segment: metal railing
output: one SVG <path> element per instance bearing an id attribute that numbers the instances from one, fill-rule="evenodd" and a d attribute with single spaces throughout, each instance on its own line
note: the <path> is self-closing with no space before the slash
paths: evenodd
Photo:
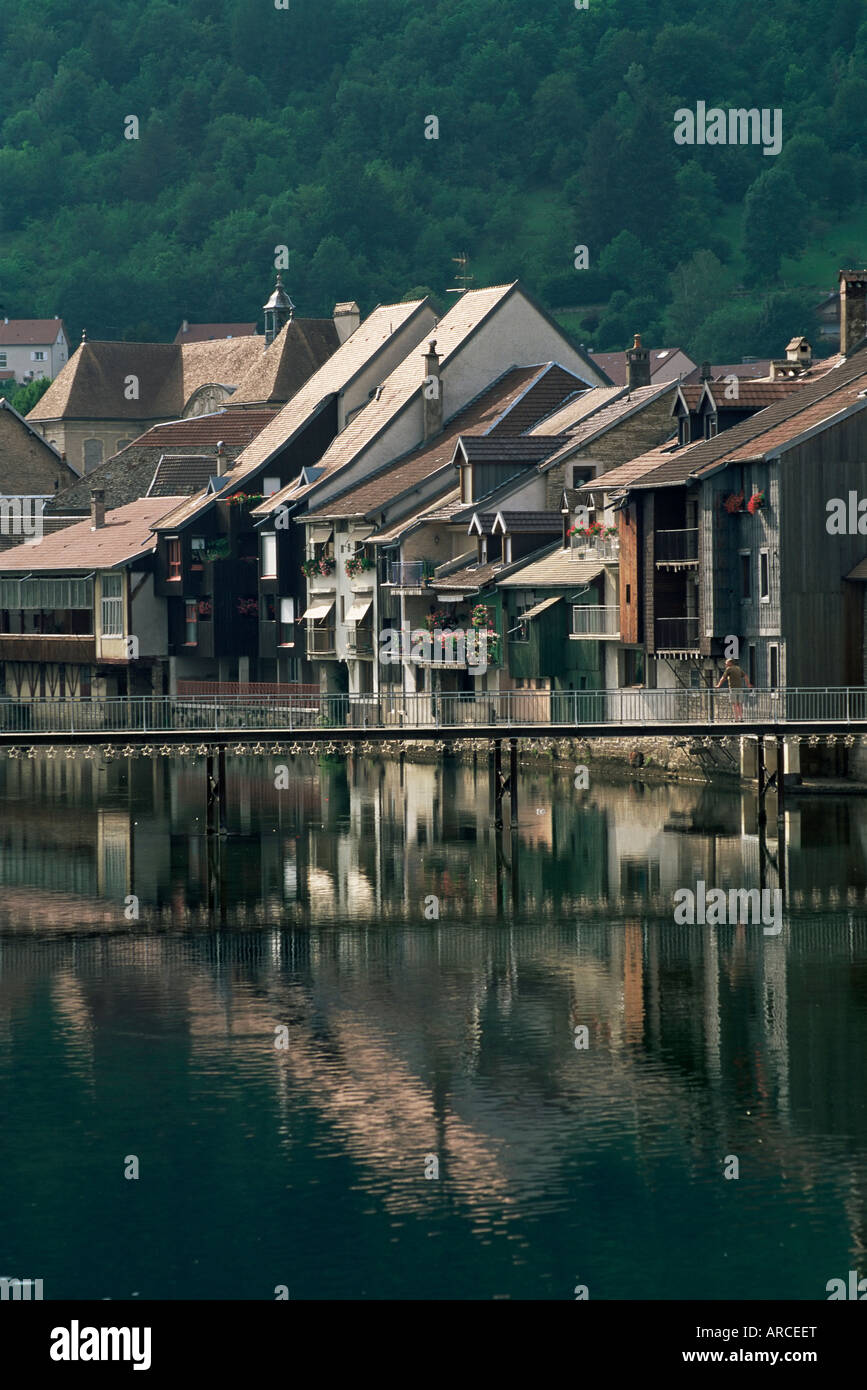
<path id="1" fill-rule="evenodd" d="M 661 689 L 625 688 L 604 690 L 545 692 L 531 690 L 458 694 L 386 692 L 367 695 L 282 694 L 255 696 L 111 697 L 104 699 L 0 699 L 0 734 L 48 733 L 108 735 L 236 729 L 288 731 L 320 727 L 389 727 L 540 724 L 639 726 L 670 723 L 703 726 L 744 721 L 754 724 L 867 724 L 867 687 L 790 688 L 730 691 L 704 687 Z"/>
<path id="2" fill-rule="evenodd" d="M 388 562 L 386 571 L 387 575 L 385 583 L 390 586 L 399 588 L 404 587 L 422 587 L 426 578 L 432 576 L 434 567 L 431 561 L 425 560 Z"/>
<path id="3" fill-rule="evenodd" d="M 578 637 L 593 637 L 600 636 L 615 637 L 619 636 L 620 620 L 620 612 L 619 605 L 572 605 L 572 635 Z"/>
<path id="4" fill-rule="evenodd" d="M 654 535 L 654 557 L 656 563 L 664 563 L 694 561 L 698 561 L 698 528 L 673 529 L 657 530 Z"/>
<path id="5" fill-rule="evenodd" d="M 656 641 L 657 652 L 688 650 L 699 650 L 699 617 L 657 618 L 655 623 Z"/>
<path id="6" fill-rule="evenodd" d="M 374 651 L 374 640 L 372 630 L 346 626 L 345 635 L 345 641 L 347 654 L 366 657 L 372 656 Z"/>
<path id="7" fill-rule="evenodd" d="M 320 628 L 307 626 L 307 648 L 308 654 L 325 655 L 334 655 L 336 651 L 336 637 L 334 627 Z"/>
<path id="8" fill-rule="evenodd" d="M 574 535 L 571 539 L 571 556 L 576 559 L 593 558 L 610 561 L 619 561 L 620 547 L 618 537 L 599 537 L 587 538 Z"/>

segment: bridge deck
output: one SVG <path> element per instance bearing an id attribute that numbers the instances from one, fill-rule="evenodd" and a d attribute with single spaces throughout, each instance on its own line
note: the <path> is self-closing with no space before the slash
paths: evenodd
<path id="1" fill-rule="evenodd" d="M 475 694 L 363 695 L 223 697 L 115 697 L 99 700 L 0 701 L 0 747 L 125 743 L 133 747 L 157 742 L 171 747 L 202 743 L 243 744 L 260 741 L 293 743 L 487 740 L 513 737 L 527 739 L 653 737 L 704 737 L 850 735 L 867 734 L 867 688 L 863 687 L 745 691 L 737 704 L 729 693 L 705 689 L 554 692 L 516 691 Z"/>

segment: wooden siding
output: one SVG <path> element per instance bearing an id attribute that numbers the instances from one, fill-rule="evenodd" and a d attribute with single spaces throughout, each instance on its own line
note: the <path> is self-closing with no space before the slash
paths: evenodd
<path id="1" fill-rule="evenodd" d="M 655 578 L 654 518 L 655 510 L 653 492 L 644 495 L 642 517 L 644 573 L 644 616 L 645 646 L 648 654 L 655 653 Z"/>
<path id="2" fill-rule="evenodd" d="M 640 583 L 638 510 L 635 503 L 631 503 L 618 514 L 618 531 L 620 550 L 620 624 L 621 642 L 628 644 L 640 643 L 639 602 Z"/>
<path id="3" fill-rule="evenodd" d="M 855 491 L 860 499 L 867 498 L 867 411 L 860 412 L 808 440 L 782 457 L 779 466 L 780 491 L 779 526 L 781 621 L 786 638 L 786 678 L 789 685 L 818 686 L 844 684 L 853 661 L 849 647 L 851 628 L 844 601 L 845 576 L 867 553 L 867 535 L 829 535 L 826 528 L 828 502 L 834 498 L 848 499 L 849 491 Z"/>

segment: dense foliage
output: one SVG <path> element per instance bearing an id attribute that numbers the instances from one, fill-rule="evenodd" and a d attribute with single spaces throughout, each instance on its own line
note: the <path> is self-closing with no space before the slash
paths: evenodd
<path id="1" fill-rule="evenodd" d="M 251 320 L 271 289 L 276 245 L 290 248 L 285 280 L 301 315 L 327 314 L 336 300 L 357 298 L 364 311 L 417 285 L 431 286 L 443 303 L 455 273 L 452 257 L 467 249 L 477 284 L 522 277 L 549 309 L 575 309 L 566 321 L 597 350 L 624 347 L 632 332 L 719 359 L 781 350 L 780 338 L 805 327 L 818 290 L 833 287 L 836 255 L 867 256 L 858 227 L 867 147 L 867 0 L 778 0 L 772 5 L 730 0 L 590 0 L 586 11 L 569 0 L 291 0 L 287 8 L 261 0 L 5 0 L 0 9 L 0 305 L 8 316 L 63 315 L 74 340 L 85 326 L 91 337 L 171 338 L 181 320 Z M 725 107 L 782 107 L 784 144 L 774 159 L 757 147 L 676 146 L 672 113 L 699 100 Z M 589 247 L 590 269 L 573 268 L 575 245 Z M 139 139 L 123 138 L 128 115 L 140 119 Z M 425 117 L 439 119 L 439 139 L 425 139 Z M 833 239 L 841 223 L 849 227 L 851 249 Z"/>

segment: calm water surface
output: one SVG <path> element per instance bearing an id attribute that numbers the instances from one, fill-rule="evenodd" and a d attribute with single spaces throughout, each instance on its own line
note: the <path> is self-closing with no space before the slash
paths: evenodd
<path id="1" fill-rule="evenodd" d="M 824 1298 L 828 1279 L 867 1269 L 867 799 L 791 801 L 786 848 L 777 843 L 774 809 L 764 871 L 750 796 L 702 786 L 603 785 L 576 792 L 570 774 L 524 773 L 518 834 L 493 831 L 484 766 L 321 765 L 305 756 L 290 763 L 291 786 L 278 792 L 268 758 L 230 761 L 229 835 L 218 864 L 203 838 L 204 763 L 40 759 L 0 764 L 0 1274 L 44 1279 L 45 1298 L 271 1298 L 280 1284 L 295 1298 L 571 1298 L 579 1282 L 596 1298 Z M 777 885 L 781 866 L 788 877 L 788 909 L 778 938 L 754 926 L 675 926 L 672 901 L 677 887 Z M 728 1155 L 739 1158 L 739 1180 L 724 1179 Z M 123 1177 L 129 1155 L 139 1158 L 139 1180 Z M 586 1051 L 573 1045 L 580 1026 L 590 1033 Z"/>

